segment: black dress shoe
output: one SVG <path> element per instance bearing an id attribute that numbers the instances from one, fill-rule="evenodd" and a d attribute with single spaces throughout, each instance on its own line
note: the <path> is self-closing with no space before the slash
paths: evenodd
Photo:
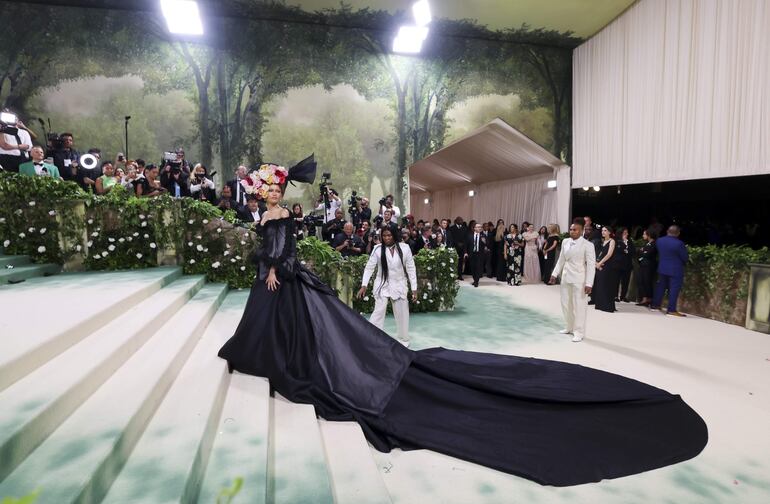
<path id="1" fill-rule="evenodd" d="M 474 282 L 472 285 L 475 287 L 478 287 L 479 283 L 478 285 L 478 282 Z"/>

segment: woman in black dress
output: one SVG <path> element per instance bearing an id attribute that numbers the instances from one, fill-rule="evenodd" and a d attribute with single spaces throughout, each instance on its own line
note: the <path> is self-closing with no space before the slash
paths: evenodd
<path id="1" fill-rule="evenodd" d="M 280 205 L 283 187 L 270 184 L 267 197 L 268 207 L 261 221 L 262 243 L 255 256 L 258 271 L 238 329 L 218 353 L 232 370 L 267 377 L 273 389 L 291 401 L 313 405 L 317 414 L 328 420 L 358 421 L 369 442 L 379 451 L 429 449 L 530 479 L 542 484 L 565 486 L 634 474 L 686 460 L 700 453 L 707 441 L 707 429 L 702 419 L 678 396 L 625 377 L 572 364 L 528 358 L 448 350 L 441 347 L 412 352 L 339 300 L 333 291 L 297 261 L 292 217 Z"/>
<path id="2" fill-rule="evenodd" d="M 600 252 L 596 259 L 596 274 L 592 294 L 592 300 L 595 305 L 595 309 L 607 312 L 616 312 L 615 297 L 617 295 L 618 283 L 618 270 L 616 266 L 616 242 L 613 237 L 613 232 L 612 228 L 604 226 L 601 231 L 602 239 Z"/>
<path id="3" fill-rule="evenodd" d="M 640 250 L 639 259 L 639 268 L 637 276 L 637 285 L 639 301 L 636 306 L 649 306 L 652 301 L 654 281 L 657 267 L 657 251 L 655 243 L 656 233 L 651 229 L 644 231 L 643 238 L 646 243 Z"/>
<path id="4" fill-rule="evenodd" d="M 506 233 L 504 223 L 502 220 L 498 220 L 498 221 L 494 236 L 494 259 L 493 263 L 495 266 L 495 276 L 497 281 L 501 282 L 507 280 L 507 262 L 505 256 L 505 237 Z"/>
<path id="5" fill-rule="evenodd" d="M 559 227 L 555 223 L 548 226 L 547 234 L 548 233 L 546 242 L 543 248 L 543 268 L 542 272 L 545 283 L 548 283 L 554 268 L 560 240 L 559 239 Z"/>

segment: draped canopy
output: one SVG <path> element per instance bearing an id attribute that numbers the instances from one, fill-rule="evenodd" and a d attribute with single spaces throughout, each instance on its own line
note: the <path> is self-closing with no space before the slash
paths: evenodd
<path id="1" fill-rule="evenodd" d="M 507 223 L 526 220 L 541 225 L 554 223 L 565 229 L 569 219 L 569 167 L 518 130 L 498 118 L 409 167 L 410 209 L 416 219 L 453 218 L 459 215 L 468 220 L 495 221 L 500 217 Z M 555 189 L 546 187 L 550 179 L 558 181 Z M 474 191 L 474 197 L 469 196 L 470 189 Z"/>

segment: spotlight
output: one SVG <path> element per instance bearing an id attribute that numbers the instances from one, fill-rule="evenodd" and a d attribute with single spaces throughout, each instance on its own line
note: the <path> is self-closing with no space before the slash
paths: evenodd
<path id="1" fill-rule="evenodd" d="M 161 0 L 161 9 L 166 20 L 169 31 L 174 34 L 199 35 L 203 35 L 203 28 L 200 16 L 197 2 L 193 0 Z"/>
<path id="2" fill-rule="evenodd" d="M 425 198 L 424 200 L 424 204 L 427 205 L 429 204 L 429 198 Z"/>
<path id="3" fill-rule="evenodd" d="M 423 41 L 427 38 L 428 32 L 428 27 L 406 26 L 402 26 L 399 30 L 398 34 L 394 40 L 393 45 L 393 52 L 398 53 L 402 53 L 415 54 L 420 52 Z"/>
<path id="4" fill-rule="evenodd" d="M 557 181 L 555 180 L 548 180 L 547 184 L 547 188 L 552 189 L 557 187 Z"/>
<path id="5" fill-rule="evenodd" d="M 582 189 L 582 190 L 587 192 L 588 190 L 589 192 L 589 187 L 585 186 Z"/>
<path id="6" fill-rule="evenodd" d="M 469 190 L 468 192 L 468 196 L 470 197 L 474 197 L 475 195 L 475 191 L 473 190 Z"/>
<path id="7" fill-rule="evenodd" d="M 412 9 L 416 24 L 419 26 L 425 26 L 429 24 L 432 19 L 431 12 L 429 4 L 427 0 L 420 0 L 413 5 Z"/>
<path id="8" fill-rule="evenodd" d="M 594 186 L 593 189 L 595 192 L 599 192 L 601 190 L 600 186 Z"/>

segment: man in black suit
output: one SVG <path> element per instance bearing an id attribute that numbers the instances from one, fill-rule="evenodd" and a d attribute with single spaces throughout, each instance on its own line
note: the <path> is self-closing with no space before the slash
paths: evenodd
<path id="1" fill-rule="evenodd" d="M 592 221 L 592 218 L 589 216 L 584 216 L 584 232 L 583 237 L 594 245 L 596 254 L 598 256 L 602 248 L 601 226 L 597 227 Z"/>
<path id="2" fill-rule="evenodd" d="M 451 245 L 454 247 L 458 255 L 458 279 L 463 281 L 463 276 L 462 276 L 466 254 L 466 249 L 465 245 L 467 240 L 468 230 L 461 216 L 457 216 L 453 225 L 449 227 L 448 233 Z"/>
<path id="3" fill-rule="evenodd" d="M 441 219 L 439 231 L 443 236 L 443 242 L 447 247 L 451 247 L 454 245 L 450 241 L 450 237 L 448 232 L 449 224 L 449 219 Z"/>
<path id="4" fill-rule="evenodd" d="M 354 225 L 350 222 L 346 222 L 343 227 L 343 232 L 336 234 L 331 245 L 344 257 L 355 256 L 361 255 L 364 249 L 364 244 L 360 237 L 354 233 Z"/>
<path id="5" fill-rule="evenodd" d="M 333 243 L 335 236 L 343 231 L 343 226 L 346 222 L 343 217 L 343 212 L 341 208 L 336 208 L 334 216 L 336 217 L 323 225 L 322 232 L 323 239 L 329 243 Z"/>
<path id="6" fill-rule="evenodd" d="M 241 184 L 241 180 L 245 179 L 248 174 L 248 170 L 246 166 L 240 165 L 236 171 L 236 177 L 229 181 L 227 181 L 225 185 L 230 188 L 232 197 L 236 202 L 238 206 L 245 206 L 247 203 L 247 195 Z"/>
<path id="7" fill-rule="evenodd" d="M 476 223 L 474 227 L 474 231 L 468 235 L 468 252 L 465 253 L 465 257 L 469 259 L 471 272 L 473 277 L 473 286 L 478 287 L 479 280 L 483 273 L 484 259 L 487 248 L 487 239 L 484 235 L 481 223 Z"/>
<path id="8" fill-rule="evenodd" d="M 259 204 L 256 195 L 249 195 L 247 199 L 247 204 L 238 211 L 238 218 L 242 221 L 246 223 L 259 223 L 261 218 L 261 212 L 259 208 Z"/>

